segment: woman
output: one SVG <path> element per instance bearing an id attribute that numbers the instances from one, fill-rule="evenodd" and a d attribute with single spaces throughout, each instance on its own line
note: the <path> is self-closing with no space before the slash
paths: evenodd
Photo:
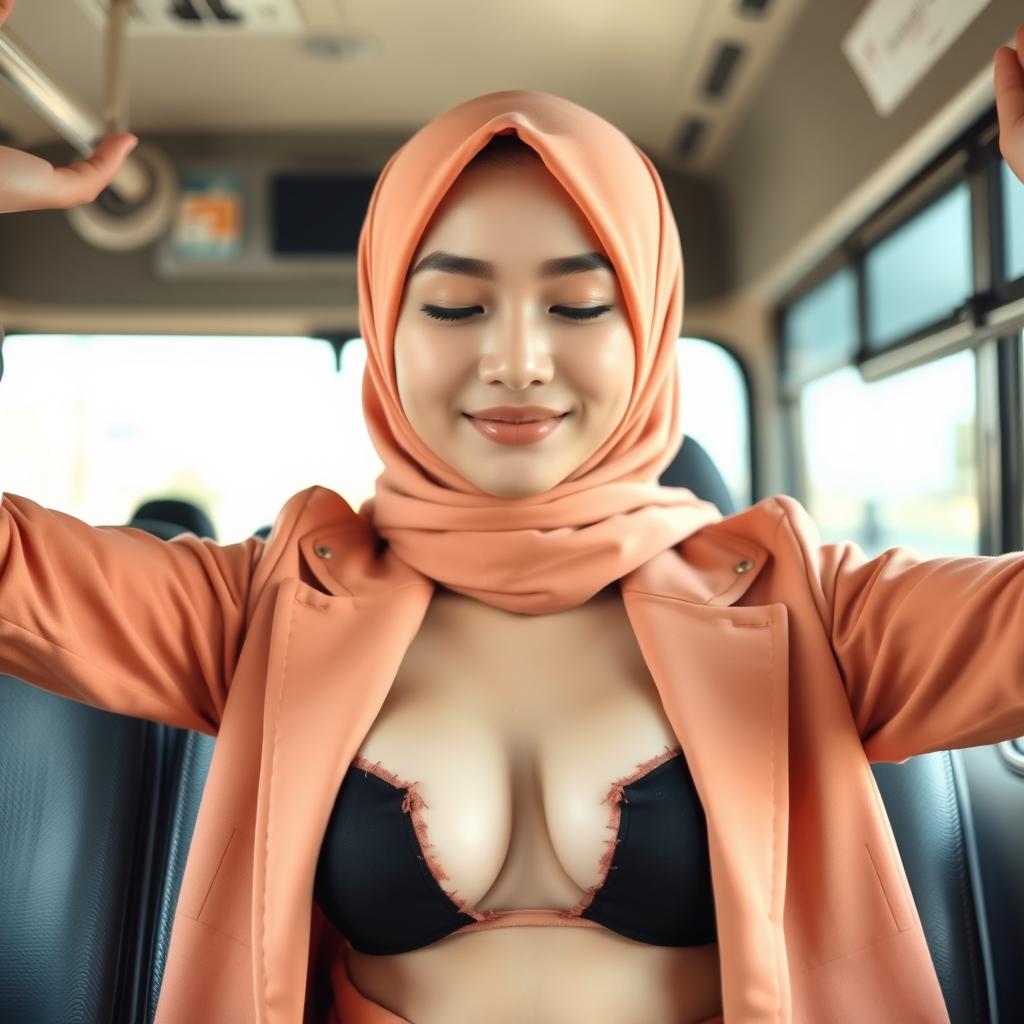
<path id="1" fill-rule="evenodd" d="M 852 545 L 821 545 L 806 514 L 792 498 L 771 498 L 728 520 L 689 493 L 654 483 L 680 446 L 674 351 L 682 314 L 682 253 L 664 192 L 651 162 L 608 122 L 556 96 L 517 90 L 474 98 L 433 119 L 382 170 L 359 244 L 360 319 L 369 354 L 362 398 L 369 431 L 386 467 L 358 516 L 332 492 L 314 486 L 288 500 L 267 539 L 222 546 L 185 534 L 168 545 L 132 529 L 96 529 L 16 495 L 4 495 L 0 525 L 0 670 L 93 705 L 218 735 L 178 906 L 156 1024 L 232 1020 L 285 1022 L 642 1021 L 948 1019 L 916 913 L 866 762 L 1024 735 L 1024 654 L 1013 630 L 992 639 L 984 667 L 968 663 L 985 616 L 1016 614 L 1024 597 L 1024 558 L 917 559 L 901 548 L 869 561 Z M 109 137 L 90 159 L 63 169 L 10 149 L 0 150 L 0 211 L 61 208 L 92 200 L 115 175 L 134 137 Z M 1024 179 L 1024 27 L 996 57 L 1002 154 Z M 542 418 L 531 427 L 499 424 L 517 411 Z M 937 622 L 949 636 L 941 665 L 934 658 Z"/>

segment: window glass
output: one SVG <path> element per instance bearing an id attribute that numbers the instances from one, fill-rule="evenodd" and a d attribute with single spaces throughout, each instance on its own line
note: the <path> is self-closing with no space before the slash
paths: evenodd
<path id="1" fill-rule="evenodd" d="M 865 278 L 867 313 L 867 345 L 875 351 L 913 331 L 949 315 L 962 305 L 972 290 L 970 196 L 967 184 L 963 181 L 872 248 L 865 256 Z"/>
<path id="2" fill-rule="evenodd" d="M 214 523 L 219 544 L 240 541 L 274 520 L 283 503 L 296 492 L 316 483 L 334 487 L 344 478 L 344 418 L 333 349 L 324 340 L 296 337 L 211 337 L 10 335 L 4 343 L 5 374 L 0 389 L 0 435 L 19 441 L 0 446 L 0 488 L 98 525 L 127 524 L 142 500 L 174 498 L 196 502 Z"/>
<path id="3" fill-rule="evenodd" d="M 681 428 L 684 435 L 693 435 L 719 469 L 738 510 L 751 504 L 751 443 L 747 384 L 741 368 L 735 357 L 720 345 L 703 339 L 682 337 L 677 341 L 677 359 L 680 377 L 681 413 Z"/>
<path id="4" fill-rule="evenodd" d="M 345 444 L 345 456 L 341 468 L 341 485 L 338 489 L 356 512 L 364 500 L 374 495 L 376 479 L 383 470 L 384 466 L 371 442 L 363 414 L 361 390 L 366 358 L 365 341 L 361 338 L 353 338 L 345 343 L 342 349 L 341 372 L 341 411 Z"/>
<path id="5" fill-rule="evenodd" d="M 871 557 L 893 546 L 907 546 L 926 557 L 979 553 L 980 523 L 975 452 L 975 356 L 969 349 L 871 384 L 864 382 L 855 368 L 847 367 L 810 384 L 801 393 L 801 424 L 807 480 L 806 506 L 825 541 L 854 540 Z"/>
<path id="6" fill-rule="evenodd" d="M 1013 280 L 1024 275 L 1024 184 L 1013 173 L 1005 162 L 1001 162 L 1004 220 L 1004 257 L 1006 280 Z"/>
<path id="7" fill-rule="evenodd" d="M 858 341 L 856 279 L 852 268 L 844 266 L 790 306 L 785 313 L 783 342 L 787 382 L 791 384 L 803 383 L 850 362 L 857 351 Z"/>

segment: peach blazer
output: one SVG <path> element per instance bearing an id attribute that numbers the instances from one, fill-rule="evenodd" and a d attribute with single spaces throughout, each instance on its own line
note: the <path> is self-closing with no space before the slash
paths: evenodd
<path id="1" fill-rule="evenodd" d="M 869 761 L 901 761 L 922 752 L 1002 741 L 1024 734 L 1024 554 L 922 560 L 905 547 L 869 559 L 854 543 L 825 544 L 799 502 L 780 494 L 704 528 L 619 580 L 625 608 L 705 808 L 718 928 L 725 1024 L 862 1024 L 866 1021 L 948 1022 L 941 989 Z M 320 843 L 342 778 L 376 716 L 432 597 L 434 584 L 384 550 L 379 557 L 367 526 L 333 490 L 313 485 L 285 502 L 268 536 L 222 546 L 186 533 L 169 542 L 129 527 L 95 527 L 18 495 L 4 494 L 0 510 L 0 669 L 71 700 L 218 736 L 177 906 L 155 1024 L 354 1024 L 369 1014 L 344 1014 L 352 999 L 337 978 L 344 942 L 311 901 Z"/>

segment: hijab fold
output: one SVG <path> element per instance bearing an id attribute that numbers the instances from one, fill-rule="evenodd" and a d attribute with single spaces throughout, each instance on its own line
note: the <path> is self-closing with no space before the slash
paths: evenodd
<path id="1" fill-rule="evenodd" d="M 540 615 L 570 609 L 722 515 L 713 503 L 698 499 L 690 490 L 656 483 L 681 447 L 679 388 L 675 348 L 681 329 L 683 305 L 683 261 L 677 227 L 661 181 L 650 159 L 620 130 L 596 114 L 562 97 L 540 91 L 508 90 L 477 96 L 442 113 L 416 132 L 386 163 L 373 190 L 358 246 L 359 320 L 368 355 L 362 385 L 363 411 L 370 437 L 385 467 L 358 512 L 401 560 L 449 589 L 509 611 Z M 477 489 L 429 449 L 410 426 L 400 403 L 394 366 L 394 335 L 409 266 L 430 218 L 464 167 L 495 135 L 514 133 L 533 149 L 587 218 L 615 269 L 633 334 L 636 354 L 633 388 L 623 419 L 601 446 L 567 478 L 543 494 L 519 498 L 498 497 Z"/>

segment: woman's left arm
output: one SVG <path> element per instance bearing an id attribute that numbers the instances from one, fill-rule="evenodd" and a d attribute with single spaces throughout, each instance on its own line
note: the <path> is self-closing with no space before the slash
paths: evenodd
<path id="1" fill-rule="evenodd" d="M 838 668 L 861 742 L 869 761 L 900 762 L 919 753 L 995 743 L 1024 736 L 1024 552 L 995 556 L 961 556 L 921 559 L 911 547 L 893 547 L 870 559 L 855 542 L 822 543 L 816 524 L 798 501 L 787 495 L 774 496 L 786 515 L 780 523 L 779 542 L 786 534 L 794 546 Z"/>
<path id="2" fill-rule="evenodd" d="M 1007 46 L 1000 46 L 995 53 L 994 64 L 994 78 L 996 102 L 999 125 L 999 146 L 1002 157 L 1018 179 L 1024 182 L 1024 23 L 1018 27 L 1015 37 L 1015 49 Z"/>

